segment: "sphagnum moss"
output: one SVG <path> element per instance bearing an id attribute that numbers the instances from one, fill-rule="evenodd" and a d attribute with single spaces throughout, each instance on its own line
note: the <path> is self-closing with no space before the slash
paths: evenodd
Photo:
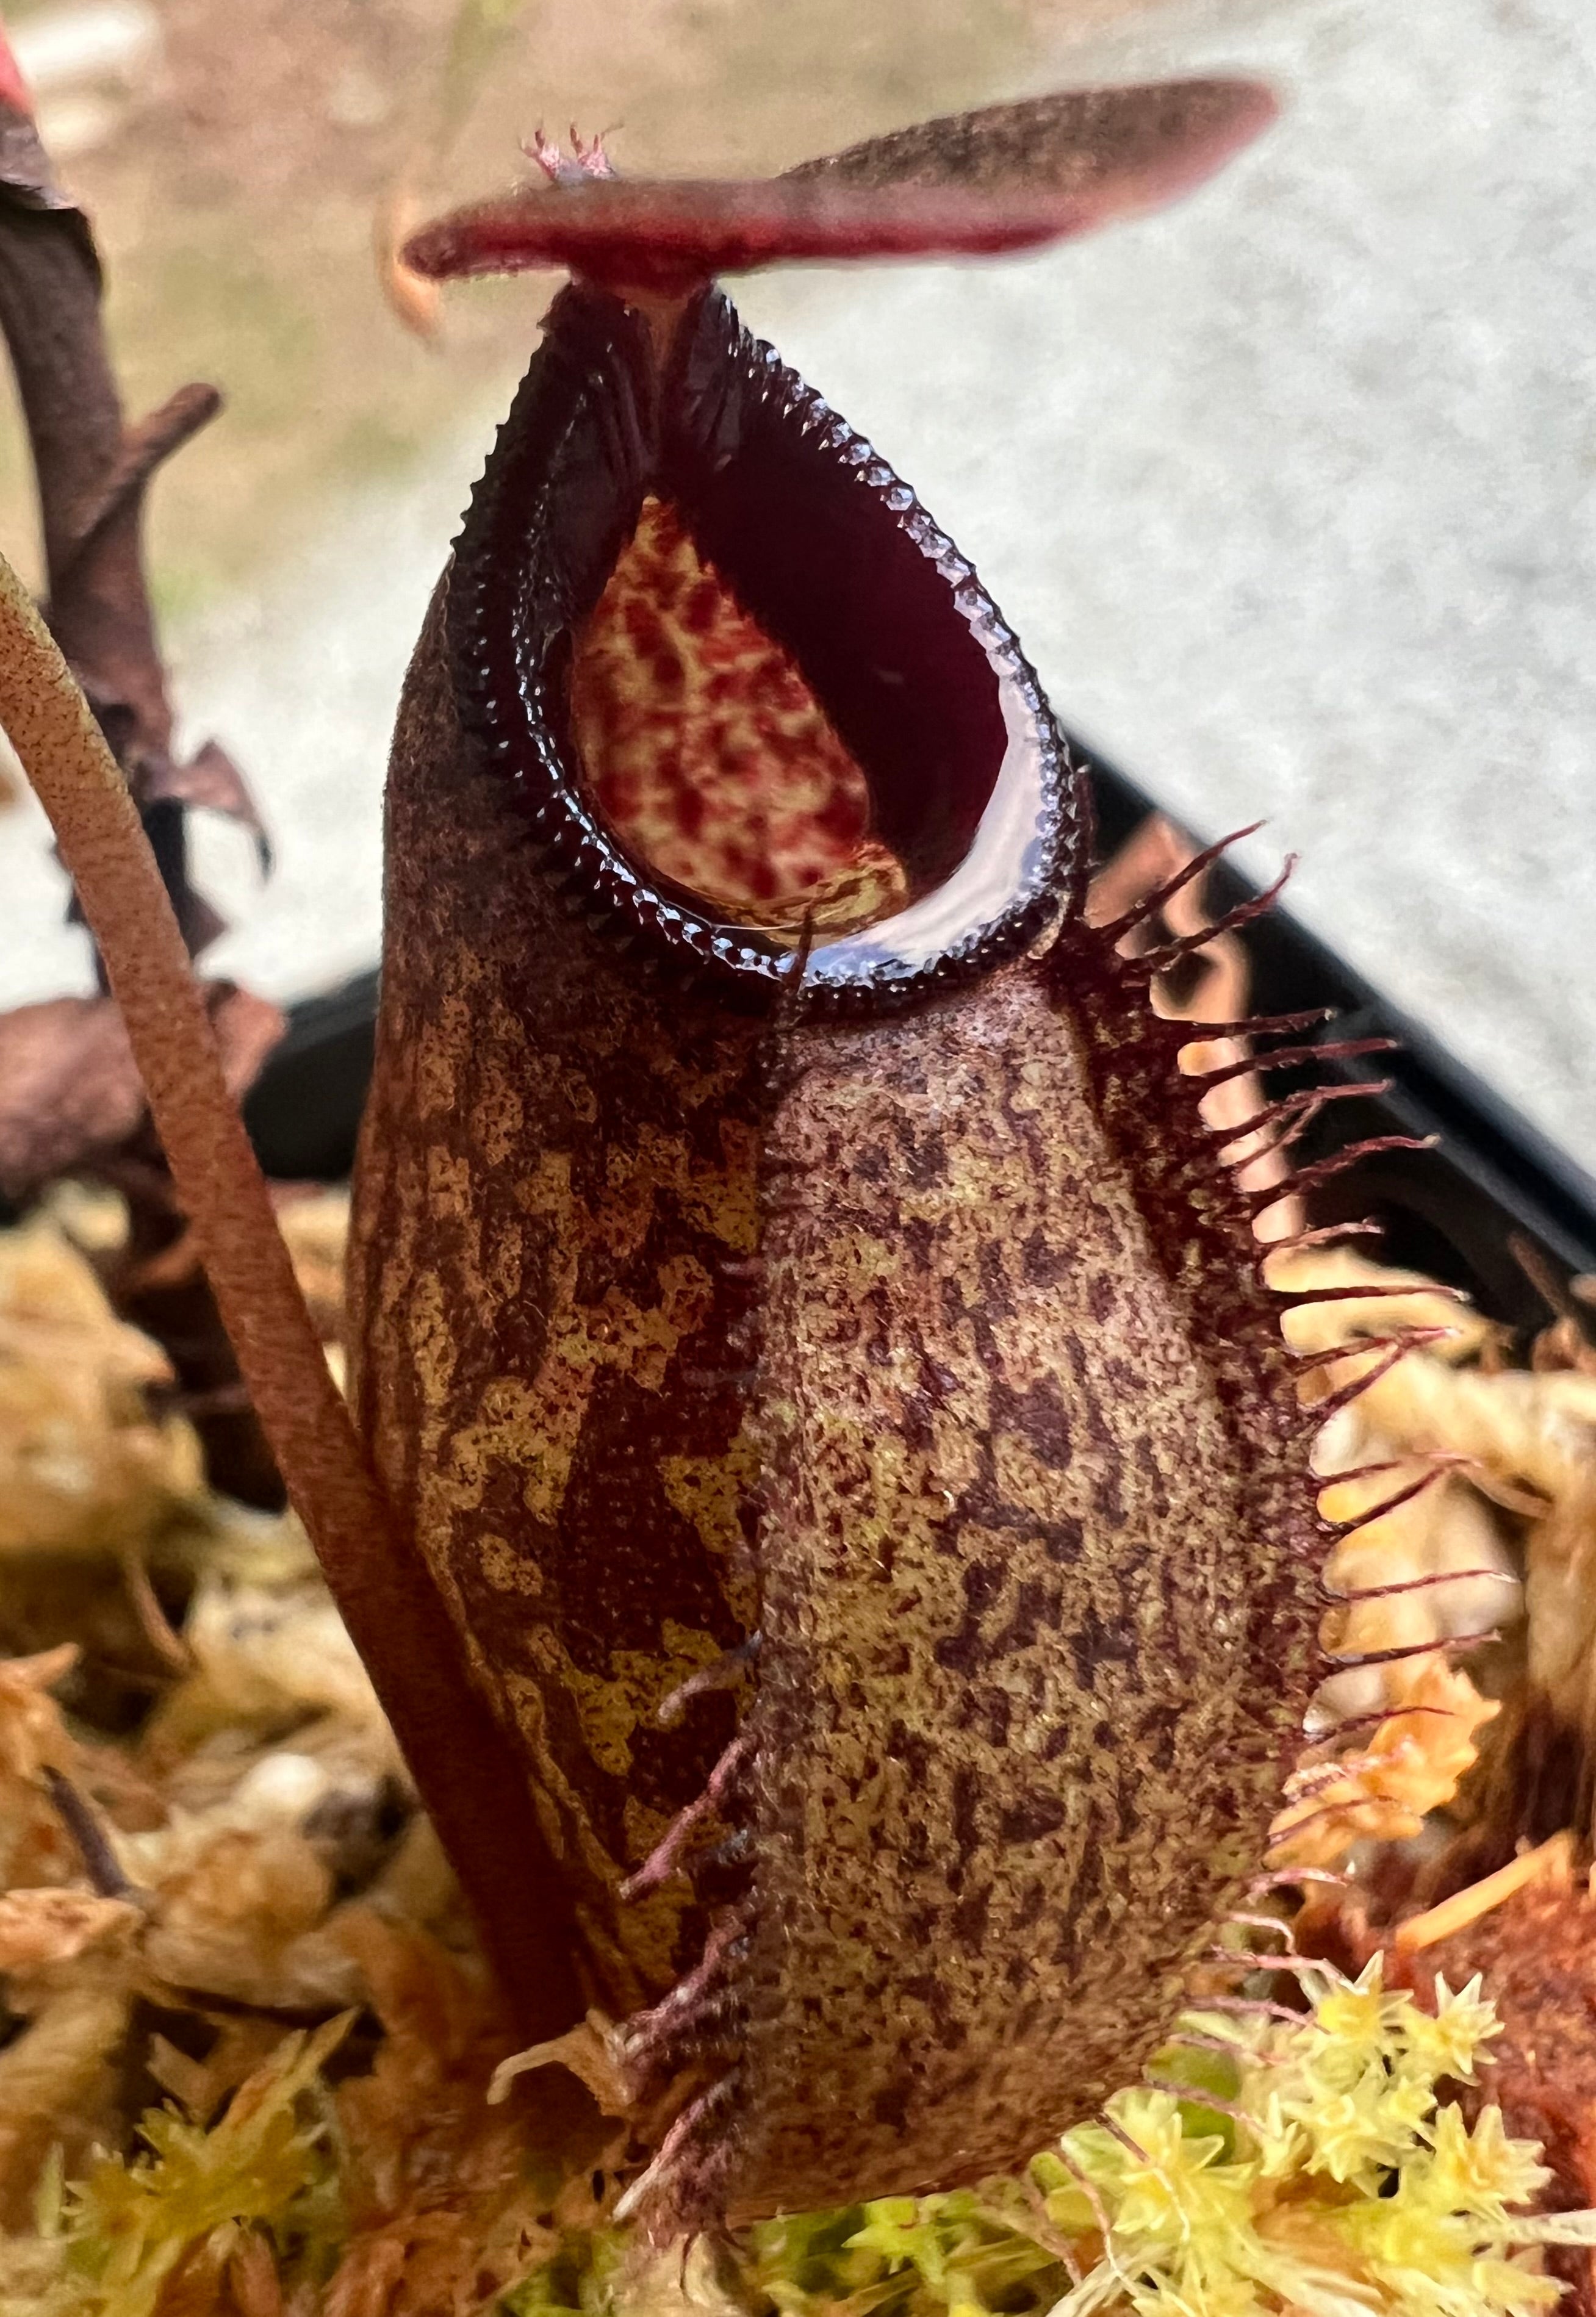
<path id="1" fill-rule="evenodd" d="M 1312 2006 L 1297 2021 L 1196 2012 L 1182 2025 L 1205 2044 L 1173 2044 L 1164 2057 L 1170 2085 L 1131 2088 L 1035 2158 L 1024 2175 L 927 2198 L 895 2197 L 760 2223 L 722 2248 L 647 2256 L 614 2226 L 568 2229 L 498 2307 L 507 2317 L 666 2317 L 668 2311 L 775 2312 L 783 2317 L 1080 2317 L 1117 2308 L 1152 2317 L 1529 2317 L 1556 2306 L 1562 2288 L 1536 2267 L 1538 2246 L 1596 2243 L 1596 2212 L 1538 2216 L 1528 2210 L 1550 2178 L 1533 2143 L 1507 2136 L 1496 2106 L 1479 2107 L 1471 2124 L 1446 2087 L 1475 2084 L 1499 2023 L 1477 1980 L 1456 1993 L 1439 1982 L 1434 2013 L 1385 1986 L 1378 1956 L 1352 1982 L 1325 1966 L 1308 1980 Z M 165 2110 L 146 2120 L 148 2152 L 129 2160 L 103 2157 L 67 2202 L 59 2277 L 21 2317 L 137 2317 L 157 2307 L 161 2285 L 211 2232 L 256 2227 L 313 2260 L 336 2241 L 338 2187 L 318 2125 L 327 2110 L 313 2075 L 340 2029 L 337 2023 L 311 2040 L 291 2038 L 209 2134 Z"/>
<path id="2" fill-rule="evenodd" d="M 1561 2286 L 1535 2268 L 1537 2245 L 1596 2242 L 1596 2212 L 1537 2217 L 1527 2211 L 1549 2177 L 1533 2143 L 1508 2137 L 1495 2106 L 1481 2107 L 1471 2126 L 1445 2086 L 1474 2082 L 1499 2023 L 1477 1980 L 1455 1994 L 1439 1982 L 1435 2013 L 1385 1986 L 1377 1955 L 1354 1982 L 1326 1967 L 1309 1981 L 1313 2004 L 1297 2025 L 1278 2018 L 1249 2032 L 1229 2014 L 1194 2014 L 1182 2025 L 1233 2053 L 1177 2044 L 1164 2057 L 1172 2087 L 1127 2089 L 1109 2103 L 1101 2122 L 1074 2129 L 1035 2158 L 1025 2175 L 928 2198 L 893 2198 L 757 2225 L 737 2247 L 720 2280 L 731 2305 L 776 2308 L 784 2316 L 998 2317 L 1032 2309 L 1063 2317 L 1122 2306 L 1143 2317 L 1527 2317 L 1556 2305 Z M 516 2317 L 624 2312 L 632 2277 L 614 2232 L 564 2249 L 509 2298 Z"/>

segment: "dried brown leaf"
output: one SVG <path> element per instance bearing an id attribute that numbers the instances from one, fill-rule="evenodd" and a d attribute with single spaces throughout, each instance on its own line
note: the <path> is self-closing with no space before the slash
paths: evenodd
<path id="1" fill-rule="evenodd" d="M 72 1985 L 47 2004 L 22 2035 L 0 2052 L 0 2226 L 18 2227 L 25 2221 L 40 2170 L 54 2144 L 61 2143 L 75 2163 L 101 2128 L 114 2086 L 113 2059 L 125 2034 L 130 2001 L 127 1982 L 110 1978 Z"/>
<path id="2" fill-rule="evenodd" d="M 0 1552 L 77 1552 L 117 1554 L 157 1535 L 202 1504 L 200 1448 L 191 1428 L 178 1418 L 152 1419 L 143 1390 L 168 1373 L 163 1355 L 148 1339 L 116 1319 L 91 1266 L 52 1222 L 42 1218 L 0 1236 Z"/>
<path id="3" fill-rule="evenodd" d="M 59 1707 L 48 1693 L 75 1667 L 78 1654 L 76 1645 L 69 1643 L 33 1656 L 0 1661 L 0 1767 L 7 1776 L 21 1782 L 35 1782 L 47 1767 L 65 1771 L 76 1767 L 81 1749 L 65 1728 Z"/>
<path id="4" fill-rule="evenodd" d="M 145 1095 L 119 1009 L 112 997 L 58 998 L 0 1015 L 0 1192 L 22 1197 L 52 1177 L 91 1165 L 131 1138 L 146 1117 Z M 247 1092 L 287 1026 L 282 1012 L 269 1001 L 219 981 L 206 994 L 229 1086 L 236 1097 Z"/>
<path id="5" fill-rule="evenodd" d="M 139 1910 L 128 1901 L 61 1888 L 13 1890 L 0 1896 L 0 1973 L 7 1973 L 73 1960 L 89 1949 L 133 1930 L 141 1919 Z"/>
<path id="6" fill-rule="evenodd" d="M 144 1092 L 115 1001 L 103 997 L 59 997 L 0 1015 L 0 1188 L 13 1198 L 126 1139 L 137 1128 L 145 1110 Z"/>
<path id="7" fill-rule="evenodd" d="M 239 767 L 218 741 L 210 738 L 184 763 L 166 765 L 148 784 L 149 801 L 163 798 L 216 813 L 238 824 L 255 837 L 263 874 L 271 865 L 271 845 L 255 798 Z"/>
<path id="8" fill-rule="evenodd" d="M 311 1844 L 291 1829 L 279 1828 L 265 1834 L 227 1829 L 211 1838 L 190 1864 L 166 1874 L 159 1884 L 141 1952 L 148 1973 L 168 1986 L 228 2002 L 293 2011 L 327 2011 L 361 1999 L 360 1974 L 346 1949 L 326 1925 L 333 1898 L 331 1877 Z"/>

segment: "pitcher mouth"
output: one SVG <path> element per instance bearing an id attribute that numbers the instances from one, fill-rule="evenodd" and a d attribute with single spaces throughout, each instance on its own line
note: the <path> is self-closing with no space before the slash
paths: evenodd
<path id="1" fill-rule="evenodd" d="M 1080 889 L 1090 848 L 1084 792 L 1030 665 L 972 568 L 875 451 L 742 325 L 722 292 L 702 289 L 663 309 L 579 284 L 563 292 L 466 516 L 450 583 L 450 632 L 462 716 L 515 792 L 551 875 L 587 917 L 661 960 L 707 971 L 755 998 L 801 975 L 806 1005 L 849 1011 L 919 996 L 981 974 L 1027 947 Z"/>

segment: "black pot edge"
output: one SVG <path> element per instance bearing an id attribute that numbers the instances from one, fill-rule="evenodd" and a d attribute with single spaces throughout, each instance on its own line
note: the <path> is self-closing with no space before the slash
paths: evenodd
<path id="1" fill-rule="evenodd" d="M 1248 926 L 1245 938 L 1253 971 L 1253 1009 L 1260 1015 L 1331 1006 L 1336 1018 L 1316 1035 L 1321 1044 L 1382 1035 L 1398 1042 L 1391 1054 L 1326 1064 L 1316 1073 L 1343 1081 L 1389 1078 L 1388 1094 L 1333 1105 L 1298 1147 L 1303 1164 L 1367 1138 L 1394 1133 L 1439 1138 L 1434 1150 L 1373 1156 L 1314 1199 L 1315 1219 L 1328 1221 L 1372 1211 L 1385 1230 L 1384 1255 L 1472 1288 L 1496 1315 L 1517 1325 L 1539 1326 L 1548 1313 L 1507 1244 L 1514 1230 L 1534 1241 L 1558 1269 L 1573 1274 L 1596 1271 L 1596 1179 L 1282 907 Z M 1158 801 L 1099 756 L 1082 749 L 1092 766 L 1104 853 L 1121 844 Z M 1227 907 L 1251 897 L 1258 889 L 1228 865 L 1220 866 L 1209 889 L 1215 905 Z"/>

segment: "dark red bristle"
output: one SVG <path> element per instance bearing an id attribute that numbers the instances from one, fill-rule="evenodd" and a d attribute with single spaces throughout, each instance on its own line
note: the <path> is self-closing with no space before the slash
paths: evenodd
<path id="1" fill-rule="evenodd" d="M 1374 1507 L 1353 1518 L 1330 1524 L 1344 1537 L 1350 1536 L 1420 1496 L 1454 1468 L 1453 1459 L 1445 1464 L 1436 1466 Z M 1374 1590 L 1397 1591 L 1414 1588 L 1422 1584 L 1448 1580 L 1444 1575 L 1411 1580 L 1404 1584 Z"/>
<path id="2" fill-rule="evenodd" d="M 1321 1867 L 1302 1866 L 1272 1870 L 1255 1879 L 1248 1887 L 1252 1893 L 1272 1889 L 1288 1888 L 1309 1882 L 1341 1888 L 1349 1887 L 1352 1880 L 1349 1874 Z"/>
<path id="3" fill-rule="evenodd" d="M 1312 1738 L 1311 1746 L 1315 1749 L 1333 1742 L 1342 1736 L 1357 1731 L 1376 1728 L 1389 1721 L 1413 1716 L 1436 1716 L 1451 1719 L 1457 1718 L 1453 1708 L 1415 1704 L 1387 1707 L 1364 1714 L 1343 1718 Z"/>
<path id="4" fill-rule="evenodd" d="M 653 1891 L 681 1869 L 690 1836 L 727 1799 L 738 1775 L 751 1758 L 754 1740 L 746 1730 L 736 1734 L 717 1762 L 701 1793 L 681 1811 L 643 1864 L 620 1885 L 619 1897 L 627 1903 Z"/>
<path id="5" fill-rule="evenodd" d="M 1375 1352 L 1394 1351 L 1398 1356 L 1429 1343 L 1451 1340 L 1457 1331 L 1443 1326 L 1410 1328 L 1385 1337 L 1367 1337 L 1309 1352 L 1287 1352 L 1285 1355 L 1295 1376 L 1300 1378 L 1349 1359 L 1360 1357 Z M 1315 1403 L 1315 1415 L 1324 1403 Z"/>
<path id="6" fill-rule="evenodd" d="M 1271 1290 L 1281 1311 L 1309 1310 L 1318 1305 L 1345 1302 L 1407 1300 L 1421 1293 L 1455 1301 L 1467 1309 L 1467 1298 L 1459 1291 L 1439 1285 L 1419 1288 L 1412 1284 L 1375 1284 Z M 1373 1338 L 1350 1341 L 1322 1355 L 1325 1359 L 1345 1355 L 1367 1348 Z M 1369 1471 L 1384 1470 L 1388 1466 L 1370 1466 Z M 1453 1331 L 1441 1328 L 1434 1332 L 1448 1335 Z M 1337 1479 L 1352 1476 L 1338 1474 Z"/>
<path id="7" fill-rule="evenodd" d="M 1411 1344 L 1399 1342 L 1386 1348 L 1381 1360 L 1351 1381 L 1302 1409 L 1302 1428 L 1316 1435 L 1341 1409 L 1350 1406 L 1365 1391 L 1384 1379 L 1413 1347 Z M 1376 1348 L 1373 1341 L 1366 1341 L 1349 1352 L 1343 1348 L 1342 1358 Z"/>
<path id="8" fill-rule="evenodd" d="M 1295 1036 L 1312 1028 L 1326 1024 L 1335 1018 L 1335 1009 L 1327 1006 L 1269 1016 L 1254 1016 L 1222 1021 L 1183 1019 L 1174 1025 L 1188 1042 L 1205 1042 L 1226 1037 L 1245 1036 L 1252 1040 L 1275 1036 Z M 1269 1055 L 1259 1056 L 1260 1066 L 1267 1066 Z M 1314 1047 L 1308 1050 L 1315 1054 L 1322 1050 Z M 1191 1074 L 1200 1080 L 1202 1073 Z"/>
<path id="9" fill-rule="evenodd" d="M 1239 1076 L 1304 1063 L 1357 1059 L 1374 1053 L 1392 1051 L 1398 1042 L 1387 1036 L 1372 1036 L 1365 1039 L 1345 1040 L 1324 1044 L 1308 1042 L 1285 1046 L 1260 1055 L 1252 1055 L 1206 1069 L 1189 1073 L 1197 1082 L 1206 1087 L 1216 1085 Z"/>
<path id="10" fill-rule="evenodd" d="M 1269 1104 L 1246 1120 L 1235 1124 L 1215 1124 L 1208 1130 L 1225 1147 L 1275 1128 L 1273 1138 L 1260 1149 L 1242 1155 L 1241 1164 L 1289 1146 L 1334 1102 L 1360 1098 L 1382 1096 L 1389 1092 L 1394 1082 L 1388 1079 L 1311 1087 Z"/>
<path id="11" fill-rule="evenodd" d="M 1433 1149 L 1439 1141 L 1439 1136 L 1414 1137 L 1403 1134 L 1391 1134 L 1365 1139 L 1295 1172 L 1287 1184 L 1262 1193 L 1250 1194 L 1258 1212 L 1289 1193 L 1305 1194 L 1340 1176 L 1364 1159 L 1395 1152 L 1419 1152 Z"/>
<path id="12" fill-rule="evenodd" d="M 1188 2105 L 1223 2113 L 1240 2125 L 1251 2128 L 1251 2120 L 1241 2107 L 1210 2089 L 1188 2084 L 1183 2085 L 1172 2079 L 1144 2071 L 1142 2080 L 1148 2089 L 1164 2092 Z"/>
<path id="13" fill-rule="evenodd" d="M 1263 891 L 1235 905 L 1210 926 L 1147 952 L 1134 961 L 1135 966 L 1150 979 L 1168 971 L 1170 968 L 1212 944 L 1219 937 L 1240 931 L 1271 909 L 1296 865 L 1294 854 L 1273 883 Z"/>
<path id="14" fill-rule="evenodd" d="M 1357 1220 L 1315 1226 L 1267 1243 L 1260 1250 L 1259 1262 L 1261 1269 L 1275 1254 L 1295 1252 L 1305 1248 L 1334 1246 L 1352 1238 L 1379 1238 L 1384 1227 L 1372 1217 Z"/>
<path id="15" fill-rule="evenodd" d="M 1322 1962 L 1293 1955 L 1260 1955 L 1255 1953 L 1237 1953 L 1219 1946 L 1207 1951 L 1207 1961 L 1244 1975 L 1256 1972 L 1282 1973 L 1299 1978 L 1318 1977 L 1340 1978 L 1340 1974 L 1331 1966 Z"/>
<path id="16" fill-rule="evenodd" d="M 1103 937 L 1116 945 L 1138 926 L 1158 913 L 1173 897 L 1215 865 L 1233 845 L 1258 832 L 1265 824 L 1257 820 L 1194 854 L 1180 868 L 1129 907 L 1118 917 L 1097 928 Z"/>
<path id="17" fill-rule="evenodd" d="M 1199 2011 L 1210 2011 L 1269 2017 L 1296 2026 L 1304 2025 L 1304 2014 L 1270 1999 L 1205 1995 L 1195 2000 L 1193 2008 Z M 1254 1958 L 1250 1968 L 1261 1968 Z"/>
<path id="18" fill-rule="evenodd" d="M 1500 1630 L 1493 1627 L 1460 1635 L 1438 1637 L 1433 1640 L 1385 1649 L 1346 1653 L 1332 1650 L 1325 1652 L 1337 1672 L 1397 1662 L 1429 1654 L 1478 1646 L 1502 1639 Z"/>

